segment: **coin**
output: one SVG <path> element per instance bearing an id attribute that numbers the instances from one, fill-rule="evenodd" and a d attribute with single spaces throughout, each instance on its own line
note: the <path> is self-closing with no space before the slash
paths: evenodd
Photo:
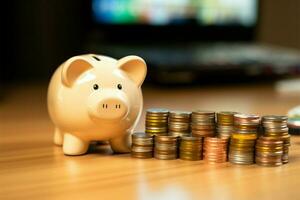
<path id="1" fill-rule="evenodd" d="M 159 115 L 164 114 L 168 115 L 169 114 L 169 110 L 164 108 L 151 108 L 146 110 L 146 114 L 151 114 L 149 115 L 154 114 L 152 115 L 158 114 Z"/>
<path id="2" fill-rule="evenodd" d="M 234 124 L 237 125 L 242 125 L 250 127 L 251 126 L 256 126 L 258 125 L 260 121 L 260 117 L 258 115 L 250 114 L 245 114 L 237 113 L 239 114 L 234 114 Z"/>
<path id="3" fill-rule="evenodd" d="M 178 157 L 178 141 L 176 136 L 164 136 L 159 135 L 155 136 L 154 157 L 156 157 L 155 158 L 164 160 L 175 159 Z"/>
<path id="4" fill-rule="evenodd" d="M 257 134 L 256 133 L 246 134 L 245 134 L 236 133 L 232 135 L 232 138 L 235 139 L 252 140 L 255 140 L 257 138 Z"/>
<path id="5" fill-rule="evenodd" d="M 169 116 L 168 127 L 169 131 L 169 135 L 178 136 L 178 137 L 182 136 L 186 136 L 190 135 L 190 117 L 191 113 L 190 112 L 182 111 L 170 111 Z"/>
<path id="6" fill-rule="evenodd" d="M 229 153 L 228 158 L 231 163 L 238 164 L 253 164 L 254 160 L 255 142 L 257 138 L 258 130 L 260 121 L 260 117 L 258 115 L 248 114 L 234 114 L 234 131 L 232 135 L 231 136 L 229 148 Z"/>
<path id="7" fill-rule="evenodd" d="M 271 139 L 267 137 L 263 136 L 262 136 L 257 140 L 256 147 L 256 154 L 255 160 L 258 165 L 269 166 L 278 166 L 283 164 L 282 160 L 283 154 L 283 141 L 279 139 L 277 139 L 277 140 L 273 138 Z"/>
<path id="8" fill-rule="evenodd" d="M 203 137 L 214 136 L 215 134 L 215 112 L 211 111 L 195 110 L 197 111 L 193 111 L 191 115 L 191 132 L 192 136 L 199 137 Z"/>
<path id="9" fill-rule="evenodd" d="M 167 135 L 168 133 L 168 120 L 169 112 L 167 109 L 161 108 L 151 108 L 146 111 L 145 126 L 145 132 L 149 135 Z"/>
<path id="10" fill-rule="evenodd" d="M 185 160 L 201 160 L 202 158 L 202 138 L 198 137 L 181 137 L 179 151 L 180 149 L 179 155 L 180 159 Z"/>
<path id="11" fill-rule="evenodd" d="M 152 151 L 150 152 L 141 152 L 143 153 L 139 152 L 133 152 L 132 150 L 131 155 L 133 158 L 138 158 L 142 159 L 151 158 L 153 157 L 153 152 Z"/>
<path id="12" fill-rule="evenodd" d="M 204 148 L 203 152 L 204 160 L 210 163 L 217 163 L 226 162 L 227 160 L 227 150 L 228 140 L 214 137 L 208 137 L 204 138 Z"/>
<path id="13" fill-rule="evenodd" d="M 236 112 L 226 111 L 221 111 L 223 112 L 218 112 L 217 115 L 217 123 L 218 125 L 227 126 L 233 126 L 234 120 L 234 114 L 238 114 Z"/>
<path id="14" fill-rule="evenodd" d="M 263 132 L 264 137 L 263 140 L 266 141 L 266 140 L 271 141 L 270 143 L 275 140 L 278 140 L 283 142 L 283 153 L 281 159 L 282 163 L 284 164 L 288 163 L 290 140 L 290 136 L 288 132 L 288 125 L 287 127 L 288 118 L 287 116 L 277 115 L 268 115 L 262 117 L 262 122 L 263 128 L 264 134 Z"/>
<path id="15" fill-rule="evenodd" d="M 153 156 L 153 137 L 143 132 L 136 132 L 132 134 L 132 143 L 131 152 L 131 156 L 135 158 L 152 158 Z"/>
<path id="16" fill-rule="evenodd" d="M 281 122 L 287 122 L 288 118 L 287 116 L 273 115 L 267 115 L 262 117 L 262 121 L 266 121 Z"/>

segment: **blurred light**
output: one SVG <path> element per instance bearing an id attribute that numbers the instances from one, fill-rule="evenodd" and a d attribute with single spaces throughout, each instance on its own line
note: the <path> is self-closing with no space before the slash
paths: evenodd
<path id="1" fill-rule="evenodd" d="M 209 0 L 151 0 L 93 0 L 92 8 L 94 17 L 95 20 L 100 23 L 115 24 L 138 24 L 161 25 L 178 24 L 187 23 L 191 20 L 195 21 L 199 24 L 204 25 L 230 25 L 232 24 L 246 26 L 251 26 L 255 25 L 257 18 L 257 0 L 217 0 L 213 1 Z"/>

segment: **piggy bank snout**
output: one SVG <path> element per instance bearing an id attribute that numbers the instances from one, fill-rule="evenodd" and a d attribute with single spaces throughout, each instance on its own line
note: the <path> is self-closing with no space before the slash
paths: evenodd
<path id="1" fill-rule="evenodd" d="M 121 99 L 117 98 L 107 98 L 100 100 L 98 105 L 99 109 L 98 107 L 99 116 L 101 116 L 101 118 L 108 119 L 118 119 L 122 118 L 127 114 L 128 108 L 127 104 Z"/>

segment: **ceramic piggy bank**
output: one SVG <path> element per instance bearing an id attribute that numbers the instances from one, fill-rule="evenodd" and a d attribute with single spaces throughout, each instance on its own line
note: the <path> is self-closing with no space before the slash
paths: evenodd
<path id="1" fill-rule="evenodd" d="M 140 116 L 143 105 L 143 100 L 141 86 L 145 78 L 147 70 L 145 62 L 142 58 L 135 56 L 128 56 L 117 60 L 106 56 L 89 54 L 87 55 L 76 56 L 71 58 L 58 67 L 51 79 L 48 90 L 48 109 L 51 119 L 55 125 L 54 138 L 54 143 L 62 146 L 64 154 L 69 155 L 80 155 L 86 153 L 90 142 L 93 141 L 104 140 L 109 141 L 111 147 L 114 152 L 124 153 L 130 151 L 130 135 Z"/>

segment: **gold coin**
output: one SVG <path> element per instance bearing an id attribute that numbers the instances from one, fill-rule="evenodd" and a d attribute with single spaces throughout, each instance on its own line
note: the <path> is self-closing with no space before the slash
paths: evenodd
<path id="1" fill-rule="evenodd" d="M 254 140 L 258 137 L 257 136 L 256 134 L 238 134 L 234 133 L 236 134 L 232 134 L 232 138 L 237 139 L 250 140 Z"/>

